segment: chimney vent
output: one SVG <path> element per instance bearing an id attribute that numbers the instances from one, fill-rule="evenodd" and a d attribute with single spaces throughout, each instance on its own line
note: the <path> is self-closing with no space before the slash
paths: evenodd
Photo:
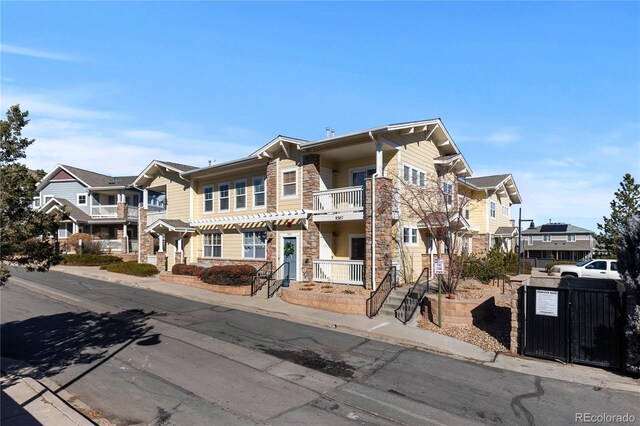
<path id="1" fill-rule="evenodd" d="M 330 127 L 326 127 L 325 130 L 326 134 L 326 138 L 329 138 L 330 136 Z"/>
<path id="2" fill-rule="evenodd" d="M 335 135 L 335 129 L 331 129 L 331 137 L 333 138 Z"/>

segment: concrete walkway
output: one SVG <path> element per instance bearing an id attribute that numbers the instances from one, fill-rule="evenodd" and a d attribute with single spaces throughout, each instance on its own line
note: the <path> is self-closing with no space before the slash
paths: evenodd
<path id="1" fill-rule="evenodd" d="M 187 299 L 256 313 L 314 326 L 331 328 L 343 332 L 410 347 L 414 347 L 498 368 L 598 387 L 640 392 L 640 381 L 601 369 L 576 365 L 567 365 L 556 362 L 516 356 L 504 353 L 487 352 L 477 346 L 416 327 L 415 322 L 404 325 L 392 317 L 377 317 L 370 319 L 364 316 L 342 314 L 294 305 L 283 301 L 278 297 L 267 299 L 262 293 L 254 297 L 229 295 L 162 281 L 155 277 L 143 278 L 108 272 L 97 267 L 85 267 L 55 266 L 53 270 L 154 291 Z"/>

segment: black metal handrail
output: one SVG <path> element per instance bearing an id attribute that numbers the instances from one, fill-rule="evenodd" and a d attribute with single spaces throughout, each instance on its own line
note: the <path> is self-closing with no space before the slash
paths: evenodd
<path id="1" fill-rule="evenodd" d="M 285 282 L 289 283 L 289 263 L 285 262 L 279 266 L 276 270 L 271 273 L 267 280 L 268 284 L 268 291 L 267 298 L 271 298 L 280 288 Z"/>
<path id="2" fill-rule="evenodd" d="M 272 261 L 267 261 L 257 270 L 255 274 L 252 278 L 251 287 L 251 296 L 254 296 L 264 285 L 267 281 L 272 272 Z"/>
<path id="3" fill-rule="evenodd" d="M 397 284 L 395 277 L 396 277 L 396 267 L 392 266 L 381 281 L 377 289 L 370 293 L 370 298 L 366 302 L 366 314 L 370 319 L 377 314 L 392 290 Z"/>
<path id="4" fill-rule="evenodd" d="M 415 312 L 424 296 L 430 289 L 429 268 L 424 268 L 420 275 L 412 287 L 408 291 L 399 307 L 395 311 L 395 317 L 404 324 L 408 322 Z"/>

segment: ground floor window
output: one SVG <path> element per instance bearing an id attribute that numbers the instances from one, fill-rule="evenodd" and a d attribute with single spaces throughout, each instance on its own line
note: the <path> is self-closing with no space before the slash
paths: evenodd
<path id="1" fill-rule="evenodd" d="M 243 258 L 266 259 L 266 231 L 249 231 L 243 233 Z"/>
<path id="2" fill-rule="evenodd" d="M 203 235 L 203 251 L 204 257 L 222 257 L 222 233 L 208 233 Z"/>

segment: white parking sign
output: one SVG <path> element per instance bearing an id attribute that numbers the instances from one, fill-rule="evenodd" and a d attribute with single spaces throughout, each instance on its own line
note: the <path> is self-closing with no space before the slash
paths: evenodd
<path id="1" fill-rule="evenodd" d="M 445 266 L 444 259 L 437 259 L 434 264 L 434 273 L 437 274 L 444 274 L 445 272 Z"/>

